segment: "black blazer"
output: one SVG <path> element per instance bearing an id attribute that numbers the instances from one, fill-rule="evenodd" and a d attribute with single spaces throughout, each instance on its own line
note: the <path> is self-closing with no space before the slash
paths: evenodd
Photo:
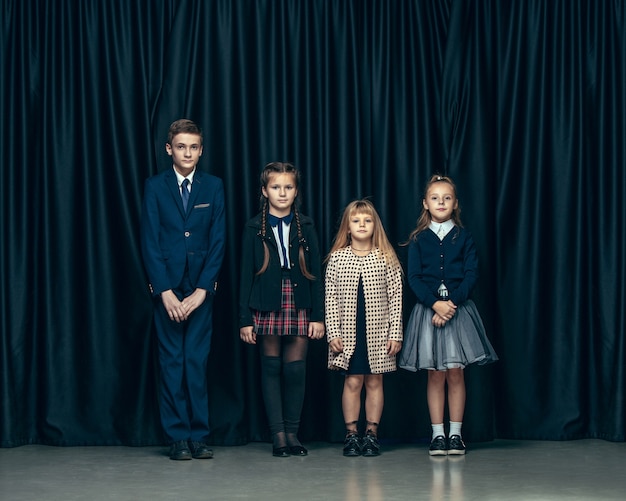
<path id="1" fill-rule="evenodd" d="M 265 238 L 261 234 L 261 213 L 257 215 L 245 224 L 242 237 L 242 247 L 239 301 L 239 326 L 243 327 L 253 325 L 253 310 L 266 311 L 278 311 L 281 307 L 281 293 L 282 273 L 277 244 L 271 226 L 267 224 Z M 294 295 L 296 309 L 310 309 L 310 321 L 324 322 L 324 295 L 320 253 L 317 235 L 312 219 L 300 213 L 300 222 L 304 240 L 303 244 L 307 269 L 316 279 L 310 280 L 303 275 L 299 265 L 299 248 L 298 235 L 295 218 L 291 223 L 289 249 L 289 258 L 292 267 L 290 272 Z M 255 275 L 262 266 L 264 258 L 263 238 L 267 242 L 270 252 L 270 258 L 267 270 L 262 275 Z"/>

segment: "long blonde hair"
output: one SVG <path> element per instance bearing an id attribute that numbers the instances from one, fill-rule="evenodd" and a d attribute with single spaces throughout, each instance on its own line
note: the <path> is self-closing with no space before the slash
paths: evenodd
<path id="1" fill-rule="evenodd" d="M 298 257 L 299 255 L 299 265 L 303 275 L 310 280 L 314 280 L 315 276 L 310 273 L 307 268 L 304 251 L 308 246 L 301 227 L 299 207 L 300 203 L 300 172 L 293 164 L 285 162 L 271 162 L 266 165 L 263 170 L 260 177 L 260 182 L 261 188 L 266 188 L 272 174 L 280 174 L 287 173 L 293 175 L 296 187 L 298 191 L 292 207 L 296 224 L 299 246 Z M 260 275 L 266 271 L 269 265 L 270 255 L 270 251 L 265 239 L 267 232 L 267 222 L 269 211 L 269 206 L 268 201 L 261 190 L 260 198 L 262 219 L 261 230 L 261 236 L 263 237 L 264 259 L 262 266 L 255 274 Z"/>
<path id="2" fill-rule="evenodd" d="M 422 202 L 422 210 L 420 216 L 417 221 L 415 229 L 410 234 L 407 240 L 401 245 L 408 245 L 408 243 L 416 238 L 418 234 L 428 228 L 432 220 L 430 212 L 424 207 Z M 436 174 L 430 178 L 425 187 L 422 200 L 426 199 L 429 190 L 432 185 L 439 182 L 444 182 L 449 184 L 453 188 L 454 195 L 458 203 L 457 190 L 455 185 L 450 177 Z M 452 211 L 451 219 L 458 228 L 462 228 L 463 227 L 460 216 L 461 211 L 459 203 Z"/>
<path id="3" fill-rule="evenodd" d="M 324 262 L 329 260 L 332 253 L 340 249 L 350 246 L 351 242 L 351 238 L 349 230 L 350 219 L 356 214 L 365 214 L 371 216 L 374 221 L 374 229 L 372 237 L 372 241 L 373 247 L 378 248 L 384 259 L 391 265 L 399 265 L 399 261 L 393 247 L 387 237 L 381 220 L 372 202 L 366 199 L 361 199 L 350 202 L 344 210 L 338 231 L 336 235 L 331 248 Z"/>

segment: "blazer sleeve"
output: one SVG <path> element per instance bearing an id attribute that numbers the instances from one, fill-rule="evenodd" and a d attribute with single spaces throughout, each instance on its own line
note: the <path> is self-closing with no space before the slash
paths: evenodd
<path id="1" fill-rule="evenodd" d="M 307 238 L 310 251 L 311 274 L 315 277 L 311 284 L 311 315 L 310 320 L 314 322 L 324 322 L 324 281 L 321 263 L 321 258 L 317 233 L 314 225 L 311 224 L 309 234 Z"/>
<path id="2" fill-rule="evenodd" d="M 465 230 L 465 237 L 463 243 L 462 257 L 463 277 L 459 285 L 454 289 L 450 291 L 450 299 L 455 305 L 459 305 L 468 300 L 474 287 L 478 279 L 478 261 L 475 243 L 469 231 Z"/>
<path id="3" fill-rule="evenodd" d="M 159 242 L 161 226 L 158 198 L 155 184 L 159 179 L 153 177 L 147 179 L 144 186 L 144 194 L 140 227 L 141 245 L 143 259 L 152 294 L 157 296 L 164 291 L 174 287 L 170 282 L 168 274 L 165 260 L 160 250 L 160 246 Z"/>
<path id="4" fill-rule="evenodd" d="M 409 245 L 408 254 L 408 280 L 411 288 L 417 297 L 417 301 L 426 306 L 431 308 L 438 299 L 433 293 L 423 279 L 422 273 L 423 265 L 422 261 L 423 257 L 418 242 L 413 239 Z"/>
<path id="5" fill-rule="evenodd" d="M 219 178 L 214 178 L 216 183 L 214 197 L 214 209 L 212 219 L 210 223 L 208 239 L 209 243 L 205 260 L 196 285 L 199 288 L 206 289 L 208 293 L 215 294 L 217 289 L 217 281 L 224 257 L 226 227 L 225 220 L 225 206 L 223 181 Z"/>

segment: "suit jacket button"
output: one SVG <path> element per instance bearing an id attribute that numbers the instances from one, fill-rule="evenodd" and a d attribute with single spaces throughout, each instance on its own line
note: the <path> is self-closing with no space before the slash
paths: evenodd
<path id="1" fill-rule="evenodd" d="M 190 232 L 188 231 L 187 230 L 184 234 L 185 237 L 189 237 L 190 236 Z"/>

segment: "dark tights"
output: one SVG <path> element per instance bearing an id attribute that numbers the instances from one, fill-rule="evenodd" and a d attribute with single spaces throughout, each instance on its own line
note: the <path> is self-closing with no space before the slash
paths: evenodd
<path id="1" fill-rule="evenodd" d="M 296 446 L 301 444 L 297 438 L 305 390 L 306 368 L 306 358 L 308 346 L 308 338 L 304 336 L 258 336 L 257 340 L 260 348 L 262 375 L 261 381 L 264 401 L 274 447 Z"/>

